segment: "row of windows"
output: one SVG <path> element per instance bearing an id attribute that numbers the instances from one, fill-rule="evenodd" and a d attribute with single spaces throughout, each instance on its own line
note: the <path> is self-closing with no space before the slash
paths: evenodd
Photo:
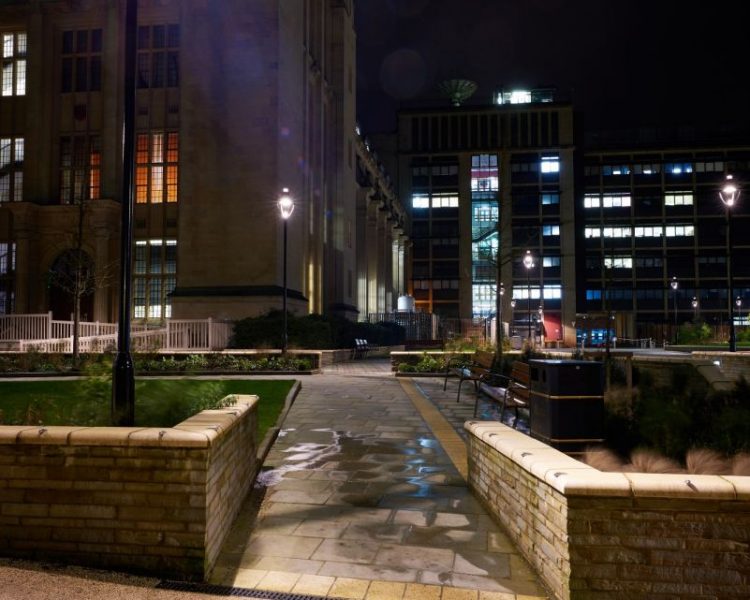
<path id="1" fill-rule="evenodd" d="M 136 141 L 136 203 L 173 203 L 178 201 L 178 134 L 174 132 L 164 133 L 138 134 Z M 74 135 L 60 137 L 60 203 L 65 204 L 76 204 L 86 200 L 98 200 L 101 196 L 101 140 L 99 136 Z M 23 201 L 24 138 L 0 138 L 0 202 Z"/>
<path id="2" fill-rule="evenodd" d="M 663 258 L 650 256 L 637 256 L 634 258 L 630 256 L 608 256 L 604 260 L 605 267 L 631 269 L 634 264 L 636 268 L 662 268 L 664 263 Z M 726 256 L 699 256 L 697 259 L 698 264 L 705 265 L 726 265 Z M 587 269 L 599 269 L 602 263 L 600 257 L 589 257 L 585 260 Z M 545 263 L 548 257 L 544 257 Z"/>
<path id="3" fill-rule="evenodd" d="M 583 173 L 587 176 L 595 176 L 600 174 L 604 176 L 617 176 L 634 174 L 639 175 L 655 175 L 661 173 L 663 168 L 664 172 L 669 174 L 704 173 L 716 172 L 720 173 L 724 172 L 725 165 L 724 161 L 714 161 L 674 162 L 663 163 L 635 163 L 631 165 L 626 164 L 612 165 L 586 165 Z"/>
<path id="4" fill-rule="evenodd" d="M 586 300 L 602 300 L 603 297 L 608 299 L 617 300 L 632 300 L 634 297 L 639 300 L 649 300 L 664 301 L 672 296 L 672 289 L 667 287 L 665 288 L 640 288 L 636 289 L 612 288 L 604 290 L 600 289 L 586 289 Z M 689 289 L 680 290 L 682 297 L 687 299 L 700 297 L 707 300 L 718 300 L 727 298 L 727 289 L 705 289 L 701 290 Z"/>
<path id="5" fill-rule="evenodd" d="M 631 196 L 628 194 L 605 194 L 603 195 L 588 193 L 584 197 L 584 208 L 598 208 L 602 207 L 606 208 L 623 207 L 631 207 Z"/>
<path id="6" fill-rule="evenodd" d="M 587 193 L 584 197 L 584 208 L 611 208 L 630 207 L 632 202 L 630 194 L 618 193 L 613 193 L 601 195 L 594 193 Z M 694 196 L 692 192 L 688 191 L 678 191 L 674 192 L 666 192 L 664 195 L 664 206 L 689 206 L 694 204 Z"/>
<path id="7" fill-rule="evenodd" d="M 24 152 L 24 138 L 0 138 L 0 202 L 19 201 L 23 200 L 23 174 Z"/>
<path id="8" fill-rule="evenodd" d="M 513 287 L 512 294 L 512 298 L 518 300 L 537 299 L 541 299 L 541 291 L 539 285 L 526 286 L 518 285 Z M 543 286 L 543 296 L 545 300 L 558 300 L 562 298 L 562 286 L 558 284 L 553 284 Z"/>
<path id="9" fill-rule="evenodd" d="M 13 277 L 16 269 L 16 250 L 15 243 L 11 242 L 0 242 L 0 315 L 7 314 L 13 312 L 14 306 L 14 281 Z"/>
<path id="10" fill-rule="evenodd" d="M 455 193 L 441 193 L 425 194 L 421 193 L 412 195 L 412 206 L 414 209 L 439 208 L 457 208 L 459 205 L 459 196 Z"/>
<path id="11" fill-rule="evenodd" d="M 601 237 L 610 238 L 647 237 L 687 237 L 695 235 L 695 227 L 692 225 L 671 225 L 667 226 L 610 227 L 585 227 L 585 238 L 597 238 Z"/>
<path id="12" fill-rule="evenodd" d="M 26 77 L 27 65 L 26 61 L 27 49 L 27 35 L 24 31 L 15 33 L 2 33 L 2 96 L 6 97 L 11 96 L 23 96 L 26 92 Z"/>

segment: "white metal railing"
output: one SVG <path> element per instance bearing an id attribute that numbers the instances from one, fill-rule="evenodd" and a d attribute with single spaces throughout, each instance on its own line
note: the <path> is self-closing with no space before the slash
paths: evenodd
<path id="1" fill-rule="evenodd" d="M 52 312 L 44 314 L 18 314 L 4 315 L 0 316 L 0 341 L 31 340 L 47 339 L 53 337 L 52 330 Z"/>
<path id="2" fill-rule="evenodd" d="M 198 351 L 223 350 L 228 346 L 232 331 L 232 323 L 214 321 L 210 318 L 205 320 L 167 320 L 165 327 L 149 329 L 146 324 L 132 324 L 131 329 L 131 348 L 135 351 L 178 350 L 194 350 Z M 71 353 L 73 346 L 73 323 L 66 321 L 53 321 L 50 314 L 46 322 L 48 335 L 41 335 L 36 338 L 26 337 L 0 338 L 0 341 L 14 341 L 20 351 L 31 351 L 61 353 Z M 114 349 L 117 343 L 117 325 L 108 323 L 87 323 L 80 323 L 79 350 L 83 352 L 102 352 Z M 15 319 L 13 331 L 21 331 L 29 335 L 42 333 L 42 319 L 22 319 Z M 49 315 L 9 315 L 13 317 L 46 317 Z"/>

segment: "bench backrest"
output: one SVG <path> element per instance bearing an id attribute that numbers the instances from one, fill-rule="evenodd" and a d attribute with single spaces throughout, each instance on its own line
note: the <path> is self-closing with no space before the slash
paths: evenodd
<path id="1" fill-rule="evenodd" d="M 476 351 L 473 359 L 475 364 L 476 365 L 484 369 L 490 370 L 492 368 L 494 361 L 494 353 L 485 351 Z"/>
<path id="2" fill-rule="evenodd" d="M 530 371 L 529 364 L 519 361 L 515 361 L 512 366 L 511 374 L 510 376 L 511 380 L 528 387 L 530 383 Z"/>

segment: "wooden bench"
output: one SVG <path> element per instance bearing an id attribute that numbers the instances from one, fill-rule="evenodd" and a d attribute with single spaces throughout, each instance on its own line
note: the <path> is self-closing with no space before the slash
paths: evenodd
<path id="1" fill-rule="evenodd" d="M 471 381 L 474 383 L 475 391 L 478 395 L 478 390 L 479 382 L 490 374 L 494 359 L 494 355 L 492 352 L 478 351 L 471 356 L 461 356 L 451 358 L 447 363 L 444 384 L 444 392 L 447 388 L 447 384 L 448 378 L 452 375 L 458 376 L 459 380 L 457 394 L 457 402 L 460 402 L 460 398 L 461 388 L 464 381 Z"/>
<path id="2" fill-rule="evenodd" d="M 518 422 L 518 409 L 528 407 L 530 391 L 530 370 L 528 364 L 520 361 L 515 361 L 512 366 L 510 376 L 490 374 L 479 382 L 479 390 L 494 400 L 501 402 L 501 421 L 507 407 L 513 408 L 515 412 L 514 428 Z M 498 380 L 504 381 L 505 387 L 497 385 Z M 474 416 L 476 416 L 478 401 L 475 407 Z"/>

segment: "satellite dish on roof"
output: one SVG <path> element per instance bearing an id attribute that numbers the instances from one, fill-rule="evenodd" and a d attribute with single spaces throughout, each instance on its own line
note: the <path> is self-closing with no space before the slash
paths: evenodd
<path id="1" fill-rule="evenodd" d="M 458 107 L 475 93 L 477 89 L 477 84 L 473 81 L 462 79 L 454 79 L 443 81 L 439 86 L 440 92 L 445 96 L 449 98 L 454 106 Z"/>

